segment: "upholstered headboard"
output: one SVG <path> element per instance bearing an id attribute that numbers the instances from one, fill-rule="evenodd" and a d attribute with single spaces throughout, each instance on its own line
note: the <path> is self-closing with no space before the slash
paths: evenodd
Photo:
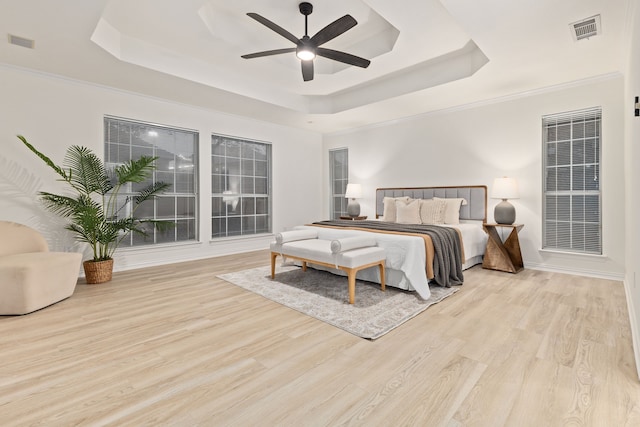
<path id="1" fill-rule="evenodd" d="M 380 188 L 376 189 L 376 218 L 381 217 L 384 209 L 383 200 L 384 197 L 397 197 L 408 196 L 414 199 L 430 199 L 434 197 L 445 198 L 463 198 L 467 201 L 467 205 L 462 205 L 460 211 L 460 220 L 477 220 L 486 222 L 487 216 L 487 187 L 484 185 L 475 185 L 473 186 L 441 187 L 390 188 Z"/>

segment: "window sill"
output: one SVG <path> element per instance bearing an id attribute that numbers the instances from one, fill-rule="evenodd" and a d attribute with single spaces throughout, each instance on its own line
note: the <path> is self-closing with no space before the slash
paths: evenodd
<path id="1" fill-rule="evenodd" d="M 571 257 L 585 257 L 593 259 L 609 259 L 608 255 L 602 254 L 594 254 L 574 252 L 564 251 L 552 249 L 547 249 L 539 248 L 538 250 L 540 253 L 557 255 Z"/>
<path id="2" fill-rule="evenodd" d="M 195 240 L 190 240 L 188 241 L 170 242 L 154 244 L 145 245 L 131 246 L 124 247 L 122 246 L 117 249 L 118 252 L 133 252 L 140 251 L 163 250 L 169 248 L 183 247 L 190 246 L 197 246 L 202 244 L 202 242 Z"/>
<path id="3" fill-rule="evenodd" d="M 213 238 L 209 239 L 209 243 L 212 244 L 219 242 L 225 242 L 243 240 L 261 240 L 267 238 L 274 238 L 274 233 L 266 233 L 247 235 L 242 235 L 225 237 Z"/>

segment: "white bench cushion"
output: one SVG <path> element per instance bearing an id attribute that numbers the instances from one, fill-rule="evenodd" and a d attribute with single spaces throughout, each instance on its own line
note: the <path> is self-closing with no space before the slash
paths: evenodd
<path id="1" fill-rule="evenodd" d="M 336 263 L 337 265 L 349 268 L 354 268 L 385 260 L 385 254 L 384 249 L 376 246 L 372 247 L 369 247 L 351 250 L 338 254 Z"/>
<path id="2" fill-rule="evenodd" d="M 338 253 L 333 253 L 331 249 L 332 241 L 317 239 L 308 239 L 289 242 L 283 244 L 271 243 L 271 251 L 287 256 L 299 257 L 307 260 L 312 263 L 314 261 L 323 262 L 329 264 L 352 268 L 380 261 L 385 259 L 385 254 L 384 249 L 376 246 L 363 247 Z"/>
<path id="3" fill-rule="evenodd" d="M 333 263 L 333 259 L 331 249 L 331 241 L 327 240 L 313 239 L 308 239 L 289 242 L 283 244 L 273 243 L 271 245 L 271 250 L 285 256 L 289 255 L 329 263 Z"/>

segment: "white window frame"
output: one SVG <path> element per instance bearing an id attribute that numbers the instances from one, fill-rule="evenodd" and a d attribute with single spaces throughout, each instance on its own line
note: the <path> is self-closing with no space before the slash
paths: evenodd
<path id="1" fill-rule="evenodd" d="M 329 164 L 330 186 L 330 213 L 331 219 L 338 219 L 342 216 L 347 215 L 347 200 L 345 197 L 346 188 L 349 180 L 349 175 L 348 148 L 329 149 Z M 345 155 L 344 164 L 338 165 L 336 161 L 336 157 L 341 154 Z"/>
<path id="2" fill-rule="evenodd" d="M 602 121 L 602 109 L 598 107 L 588 109 L 544 116 L 542 120 L 542 138 L 543 146 L 542 249 L 572 253 L 602 255 L 602 191 L 601 187 Z"/>
<path id="3" fill-rule="evenodd" d="M 147 236 L 143 236 L 137 233 L 130 233 L 121 243 L 121 247 L 135 247 L 188 242 L 192 242 L 198 239 L 198 131 L 105 115 L 104 120 L 104 157 L 106 166 L 113 166 L 144 155 L 158 157 L 155 163 L 155 169 L 150 180 L 130 186 L 128 194 L 121 192 L 120 196 L 125 197 L 156 181 L 163 181 L 172 185 L 168 190 L 154 198 L 143 203 L 136 212 L 136 217 L 156 220 L 171 221 L 176 225 L 163 231 L 158 230 L 149 224 L 146 228 Z M 182 148 L 193 143 L 190 153 L 185 156 Z M 171 207 L 171 212 L 163 211 L 163 207 Z"/>
<path id="4" fill-rule="evenodd" d="M 216 134 L 212 134 L 211 141 L 212 186 L 211 203 L 211 240 L 243 236 L 272 233 L 272 145 L 267 142 L 238 137 Z M 224 146 L 222 151 L 216 148 L 216 144 Z"/>

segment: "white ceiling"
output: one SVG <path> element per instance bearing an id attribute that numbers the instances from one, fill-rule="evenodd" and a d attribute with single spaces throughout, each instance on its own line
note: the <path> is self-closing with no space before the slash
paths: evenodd
<path id="1" fill-rule="evenodd" d="M 540 89 L 624 71 L 627 53 L 629 8 L 633 0 L 370 0 L 312 1 L 315 10 L 309 17 L 309 36 L 348 12 L 360 24 L 322 47 L 349 52 L 372 60 L 367 70 L 320 58 L 315 61 L 315 80 L 303 83 L 299 60 L 292 54 L 245 60 L 240 55 L 265 50 L 294 47 L 292 43 L 246 15 L 247 11 L 258 13 L 299 37 L 304 34 L 304 18 L 298 10 L 298 0 L 23 0 L 0 0 L 0 26 L 6 33 L 35 40 L 34 50 L 0 42 L 0 63 L 32 69 L 276 123 L 328 133 Z M 600 13 L 603 34 L 578 42 L 573 41 L 569 24 Z"/>

